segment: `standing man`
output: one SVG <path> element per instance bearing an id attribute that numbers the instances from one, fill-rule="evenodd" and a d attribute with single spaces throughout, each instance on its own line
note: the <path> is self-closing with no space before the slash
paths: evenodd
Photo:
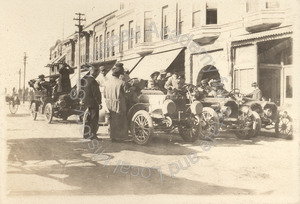
<path id="1" fill-rule="evenodd" d="M 71 90 L 71 84 L 70 80 L 69 75 L 74 73 L 74 70 L 66 64 L 62 64 L 64 65 L 59 69 L 59 76 L 60 74 L 58 81 L 57 93 L 60 95 L 63 94 L 69 94 Z"/>
<path id="2" fill-rule="evenodd" d="M 250 100 L 261 100 L 262 98 L 262 93 L 258 86 L 256 82 L 253 82 L 251 86 L 255 89 L 250 93 L 244 96 L 246 97 L 243 98 Z"/>
<path id="3" fill-rule="evenodd" d="M 110 119 L 110 137 L 113 142 L 120 141 L 128 141 L 128 128 L 126 100 L 127 85 L 121 78 L 120 80 L 120 75 L 124 74 L 124 69 L 122 63 L 117 63 L 112 69 L 112 77 L 106 84 L 104 94 L 104 99 L 105 97 L 107 107 L 109 111 Z"/>
<path id="4" fill-rule="evenodd" d="M 95 79 L 99 74 L 100 72 L 99 68 L 96 68 L 92 67 L 90 71 L 90 75 L 88 75 L 84 78 L 85 80 L 85 85 L 83 88 L 83 90 L 85 94 L 83 98 L 83 102 L 85 106 L 88 110 L 88 117 L 84 127 L 84 138 L 87 139 L 87 138 L 92 140 L 94 139 L 98 139 L 98 137 L 96 136 L 98 128 L 99 112 L 99 108 L 100 110 L 102 109 L 101 102 L 101 93 L 99 87 L 99 85 Z"/>

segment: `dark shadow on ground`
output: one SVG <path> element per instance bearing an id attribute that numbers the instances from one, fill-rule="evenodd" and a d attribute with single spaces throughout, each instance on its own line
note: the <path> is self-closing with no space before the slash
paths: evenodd
<path id="1" fill-rule="evenodd" d="M 83 155 L 91 152 L 87 150 L 87 143 L 80 143 L 79 140 L 67 138 L 58 138 L 56 139 L 37 139 L 9 140 L 8 143 L 10 150 L 8 157 L 8 163 L 10 171 L 8 171 L 9 176 L 20 175 L 35 175 L 44 177 L 55 180 L 72 187 L 80 188 L 76 190 L 56 191 L 25 191 L 26 195 L 71 195 L 69 194 L 78 195 L 86 194 L 97 195 L 118 195 L 123 194 L 132 195 L 173 194 L 198 195 L 237 194 L 252 194 L 256 192 L 250 190 L 214 185 L 198 181 L 194 181 L 183 178 L 172 178 L 170 174 L 162 174 L 162 181 L 158 169 L 151 168 L 149 174 L 146 167 L 140 166 L 129 169 L 127 173 L 122 173 L 119 166 L 109 164 L 105 166 L 93 161 L 89 158 Z M 147 150 L 147 146 L 141 147 L 131 144 L 122 144 L 122 145 L 103 141 L 105 149 L 108 156 L 111 152 L 121 151 L 123 146 L 128 147 L 133 146 L 141 151 L 143 147 L 145 152 L 152 152 L 153 150 Z M 23 167 L 28 160 L 37 160 L 36 165 Z M 52 164 L 40 165 L 37 164 L 44 161 L 52 161 Z M 57 178 L 52 174 L 62 174 L 67 176 L 64 178 Z M 20 195 L 25 192 L 17 192 L 12 189 L 11 195 Z M 65 160 L 74 160 L 69 162 Z M 138 167 L 139 173 L 136 172 Z M 184 148 L 177 147 L 182 150 Z M 72 162 L 76 164 L 72 166 Z M 144 176 L 142 177 L 142 171 Z"/>

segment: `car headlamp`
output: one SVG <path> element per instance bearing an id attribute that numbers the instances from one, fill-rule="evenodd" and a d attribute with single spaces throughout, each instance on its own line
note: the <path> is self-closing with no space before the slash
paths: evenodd
<path id="1" fill-rule="evenodd" d="M 198 115 L 202 113 L 203 107 L 202 103 L 198 101 L 194 101 L 191 105 L 190 109 L 191 107 L 191 112 L 194 114 L 198 114 Z"/>
<path id="2" fill-rule="evenodd" d="M 163 106 L 162 108 L 163 114 L 171 114 L 175 113 L 176 109 L 176 105 L 172 100 L 168 99 L 163 102 Z"/>
<path id="3" fill-rule="evenodd" d="M 268 108 L 264 109 L 264 112 L 267 117 L 271 117 L 273 113 L 272 109 L 271 108 Z"/>

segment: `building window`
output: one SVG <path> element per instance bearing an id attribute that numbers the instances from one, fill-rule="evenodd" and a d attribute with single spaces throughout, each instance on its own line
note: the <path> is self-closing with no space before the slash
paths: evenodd
<path id="1" fill-rule="evenodd" d="M 115 56 L 115 51 L 114 42 L 115 44 L 114 40 L 115 36 L 114 35 L 114 30 L 112 30 L 111 33 L 111 44 L 112 56 Z"/>
<path id="2" fill-rule="evenodd" d="M 195 2 L 194 4 L 193 2 L 192 22 L 192 26 L 193 28 L 198 27 L 200 27 L 201 23 L 200 19 L 201 21 L 200 13 L 201 15 L 200 8 L 200 4 L 199 2 Z"/>
<path id="3" fill-rule="evenodd" d="M 98 35 L 95 40 L 95 54 L 96 58 L 94 59 L 98 60 L 98 51 L 99 53 L 98 46 Z"/>
<path id="4" fill-rule="evenodd" d="M 267 0 L 266 3 L 266 7 L 267 9 L 272 8 L 279 8 L 279 4 L 278 0 Z"/>
<path id="5" fill-rule="evenodd" d="M 140 42 L 141 35 L 140 26 L 137 26 L 136 29 L 136 42 L 135 40 L 136 44 Z"/>
<path id="6" fill-rule="evenodd" d="M 119 42 L 119 52 L 123 52 L 124 44 L 124 33 L 123 28 L 124 30 L 124 25 L 121 25 L 120 27 Z"/>
<path id="7" fill-rule="evenodd" d="M 120 5 L 120 10 L 124 9 L 125 6 L 123 2 L 121 2 Z"/>
<path id="8" fill-rule="evenodd" d="M 129 24 L 129 36 L 128 49 L 134 48 L 133 47 L 134 38 L 133 27 L 133 21 L 130 21 Z"/>
<path id="9" fill-rule="evenodd" d="M 100 35 L 99 42 L 100 46 L 99 47 L 99 55 L 100 61 L 103 57 L 103 39 L 102 35 Z"/>
<path id="10" fill-rule="evenodd" d="M 181 29 L 183 29 L 183 25 L 182 10 L 180 9 L 178 9 L 178 33 L 179 35 L 182 34 L 183 30 Z"/>
<path id="11" fill-rule="evenodd" d="M 217 5 L 212 3 L 211 1 L 211 3 L 207 3 L 206 6 L 206 22 L 207 26 L 209 24 L 217 24 Z"/>
<path id="12" fill-rule="evenodd" d="M 167 20 L 168 14 L 168 6 L 164 6 L 162 9 L 162 30 L 163 32 L 162 39 L 167 39 L 168 37 L 168 24 Z"/>
<path id="13" fill-rule="evenodd" d="M 106 37 L 107 35 L 106 46 L 106 56 L 109 57 L 110 55 L 110 32 L 107 32 L 107 33 Z"/>
<path id="14" fill-rule="evenodd" d="M 144 14 L 144 42 L 152 42 L 152 30 L 151 25 L 152 19 L 152 15 L 150 11 L 146 11 Z"/>

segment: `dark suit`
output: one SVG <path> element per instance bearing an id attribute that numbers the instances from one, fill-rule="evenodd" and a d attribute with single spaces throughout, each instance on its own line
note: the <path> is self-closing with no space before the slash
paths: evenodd
<path id="1" fill-rule="evenodd" d="M 70 80 L 69 75 L 74 73 L 74 70 L 69 68 L 67 69 L 66 65 L 65 67 L 62 67 L 59 71 L 60 76 L 59 76 L 57 92 L 60 93 L 69 93 L 71 90 L 71 84 Z"/>
<path id="2" fill-rule="evenodd" d="M 84 83 L 85 87 L 82 87 L 83 90 L 85 94 L 83 101 L 84 105 L 88 108 L 89 112 L 88 120 L 87 121 L 85 125 L 84 132 L 84 138 L 95 138 L 97 133 L 99 116 L 99 105 L 101 105 L 101 93 L 99 87 L 99 85 L 93 76 L 87 76 L 85 78 L 84 76 L 85 81 Z"/>

